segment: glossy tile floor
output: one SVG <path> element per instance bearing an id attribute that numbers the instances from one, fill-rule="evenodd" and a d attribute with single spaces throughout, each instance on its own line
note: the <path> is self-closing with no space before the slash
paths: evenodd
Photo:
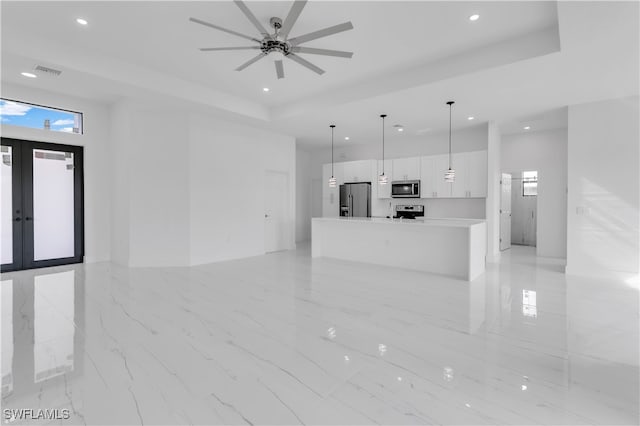
<path id="1" fill-rule="evenodd" d="M 485 275 L 471 283 L 417 272 L 327 259 L 311 260 L 308 246 L 300 250 L 190 268 L 129 269 L 103 263 L 3 274 L 2 281 L 2 404 L 4 408 L 68 408 L 72 418 L 52 423 L 69 424 L 638 424 L 639 373 L 638 360 L 638 284 L 563 276 L 561 263 L 535 258 L 533 248 L 515 247 L 504 254 L 500 264 L 490 264 Z M 13 424 L 50 423 L 15 420 Z"/>

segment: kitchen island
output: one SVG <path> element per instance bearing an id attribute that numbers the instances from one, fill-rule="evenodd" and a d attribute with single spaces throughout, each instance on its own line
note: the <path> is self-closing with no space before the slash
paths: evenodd
<path id="1" fill-rule="evenodd" d="M 430 219 L 419 220 L 350 217 L 312 218 L 312 257 L 326 257 L 405 268 L 446 275 L 471 281 L 484 273 L 486 253 L 486 224 L 484 220 L 470 219 Z"/>

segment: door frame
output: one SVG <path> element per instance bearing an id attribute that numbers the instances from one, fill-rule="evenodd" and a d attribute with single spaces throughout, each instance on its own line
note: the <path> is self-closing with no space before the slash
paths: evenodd
<path id="1" fill-rule="evenodd" d="M 15 214 L 16 206 L 20 206 L 22 228 L 13 225 L 13 264 L 9 264 L 0 266 L 0 271 L 5 272 L 70 264 L 83 262 L 85 249 L 84 232 L 84 165 L 83 156 L 84 146 L 68 145 L 31 140 L 1 137 L 1 144 L 11 146 L 13 159 L 18 158 L 19 162 L 13 161 L 12 170 L 13 187 L 15 188 L 15 182 L 19 182 L 20 191 L 13 191 L 13 211 L 11 215 Z M 26 220 L 25 213 L 33 214 L 33 161 L 27 161 L 24 154 L 34 149 L 55 150 L 74 153 L 74 218 L 74 256 L 65 258 L 49 259 L 37 261 L 33 260 L 33 245 L 34 237 L 33 220 Z M 20 261 L 16 263 L 16 253 Z M 14 217 L 12 223 L 16 222 Z M 30 245 L 25 243 L 31 241 Z M 20 164 L 16 168 L 15 164 Z"/>

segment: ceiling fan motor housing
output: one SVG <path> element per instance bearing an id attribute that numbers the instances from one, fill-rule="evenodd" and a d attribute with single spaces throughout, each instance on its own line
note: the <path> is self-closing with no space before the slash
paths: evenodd
<path id="1" fill-rule="evenodd" d="M 268 54 L 274 52 L 279 52 L 286 56 L 291 52 L 291 45 L 284 41 L 276 40 L 269 38 L 264 38 L 261 43 L 261 49 L 264 54 Z"/>

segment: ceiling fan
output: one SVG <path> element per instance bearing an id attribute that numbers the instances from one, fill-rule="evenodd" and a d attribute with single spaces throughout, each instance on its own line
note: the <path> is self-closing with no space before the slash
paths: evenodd
<path id="1" fill-rule="evenodd" d="M 290 32 L 306 4 L 308 0 L 295 0 L 287 16 L 284 21 L 277 17 L 272 17 L 269 22 L 274 30 L 273 34 L 268 32 L 243 1 L 239 0 L 234 0 L 235 3 L 261 34 L 261 39 L 243 34 L 191 17 L 189 21 L 253 41 L 257 45 L 236 47 L 220 47 L 200 48 L 201 51 L 252 50 L 259 50 L 260 53 L 235 69 L 237 71 L 241 71 L 261 59 L 271 54 L 281 57 L 275 61 L 276 74 L 278 79 L 284 78 L 283 58 L 288 58 L 321 75 L 325 71 L 298 55 L 300 53 L 352 58 L 353 52 L 305 47 L 300 45 L 307 42 L 345 31 L 353 29 L 353 25 L 350 21 L 289 39 Z"/>

